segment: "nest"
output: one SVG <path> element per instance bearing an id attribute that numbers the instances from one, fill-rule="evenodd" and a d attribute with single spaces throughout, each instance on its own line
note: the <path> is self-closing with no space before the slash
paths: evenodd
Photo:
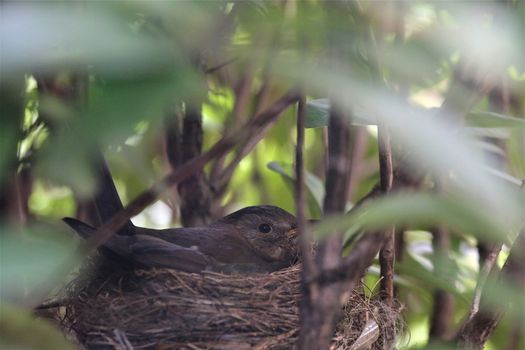
<path id="1" fill-rule="evenodd" d="M 300 264 L 269 274 L 243 275 L 227 275 L 216 273 L 193 274 L 169 269 L 138 270 L 123 272 L 98 267 L 88 276 L 84 273 L 72 284 L 70 300 L 61 326 L 74 333 L 80 343 L 89 349 L 262 349 L 293 349 L 298 336 L 299 322 L 298 302 L 300 297 Z M 362 332 L 368 322 L 372 319 L 379 325 L 380 335 L 372 349 L 384 349 L 387 336 L 391 339 L 392 325 L 398 323 L 398 313 L 375 300 L 365 298 L 355 291 L 344 309 L 344 314 L 334 336 L 332 349 L 349 349 Z"/>

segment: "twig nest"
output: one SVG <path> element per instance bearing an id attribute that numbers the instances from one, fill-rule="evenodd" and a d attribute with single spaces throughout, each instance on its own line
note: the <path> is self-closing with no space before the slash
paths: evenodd
<path id="1" fill-rule="evenodd" d="M 98 268 L 95 276 L 87 280 L 83 277 L 75 281 L 63 325 L 75 333 L 79 342 L 89 349 L 140 349 L 144 348 L 167 349 L 293 349 L 299 332 L 300 264 L 270 274 L 232 275 L 213 273 L 194 274 L 168 269 L 139 270 L 123 272 Z M 384 309 L 378 314 L 377 307 L 355 293 L 345 308 L 346 312 L 335 336 L 333 349 L 347 349 L 358 338 L 369 319 L 383 317 Z"/>

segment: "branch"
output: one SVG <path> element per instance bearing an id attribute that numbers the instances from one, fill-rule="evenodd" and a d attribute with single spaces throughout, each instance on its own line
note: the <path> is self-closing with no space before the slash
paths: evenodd
<path id="1" fill-rule="evenodd" d="M 232 111 L 232 117 L 228 122 L 227 127 L 233 127 L 243 122 L 242 117 L 245 113 L 250 98 L 250 94 L 254 78 L 252 64 L 249 64 L 250 68 L 247 68 L 243 76 L 236 85 L 234 90 L 235 92 L 235 102 Z M 210 181 L 210 185 L 213 190 L 215 198 L 221 198 L 224 189 L 218 184 L 222 183 L 221 179 L 224 177 L 224 163 L 226 159 L 226 155 L 217 158 L 213 163 L 211 167 L 209 179 Z M 256 110 L 254 114 L 258 114 Z"/>
<path id="2" fill-rule="evenodd" d="M 380 281 L 381 297 L 387 305 L 392 306 L 394 297 L 394 274 L 395 228 L 391 226 L 385 233 L 385 239 L 379 255 L 380 271 L 381 280 Z M 380 173 L 380 181 L 383 194 L 387 194 L 391 191 L 393 183 L 393 160 L 391 142 L 387 124 L 383 123 L 378 130 L 379 153 Z"/>
<path id="3" fill-rule="evenodd" d="M 297 224 L 297 229 L 300 233 L 301 255 L 303 266 L 306 266 L 304 270 L 309 271 L 313 270 L 313 260 L 311 248 L 311 235 L 306 224 L 305 213 L 305 200 L 304 177 L 304 163 L 303 152 L 305 133 L 305 128 L 306 100 L 303 94 L 298 102 L 297 113 L 297 140 L 295 162 L 295 171 L 296 175 L 295 188 L 295 197 Z"/>
<path id="4" fill-rule="evenodd" d="M 449 329 L 452 323 L 454 308 L 454 296 L 441 288 L 434 289 L 434 301 L 431 319 L 429 334 L 430 341 L 445 341 L 448 335 Z M 453 263 L 449 255 L 450 245 L 450 231 L 443 225 L 439 225 L 432 230 L 433 265 L 435 274 L 439 277 L 444 278 L 449 274 L 453 267 Z M 434 179 L 436 193 L 441 194 L 445 193 L 446 179 L 441 177 L 436 176 Z"/>
<path id="5" fill-rule="evenodd" d="M 315 273 L 314 269 L 321 271 L 339 266 L 342 259 L 341 255 L 342 247 L 342 232 L 337 232 L 319 244 L 315 258 L 315 266 L 304 265 L 302 287 L 303 285 L 303 302 L 300 309 L 301 321 L 301 328 L 298 346 L 301 349 L 327 349 L 330 344 L 336 321 L 341 311 L 341 296 L 344 291 L 342 282 L 329 285 L 323 285 L 316 283 L 309 283 L 309 277 Z M 325 215 L 341 213 L 345 210 L 347 188 L 349 181 L 350 153 L 350 122 L 349 118 L 336 109 L 332 103 L 328 130 L 329 136 L 327 177 L 325 186 L 326 190 L 324 205 L 324 211 Z"/>
<path id="6" fill-rule="evenodd" d="M 464 349 L 473 350 L 483 349 L 485 342 L 489 339 L 500 320 L 511 304 L 511 300 L 499 304 L 499 308 L 491 307 L 489 298 L 486 291 L 487 285 L 485 285 L 481 294 L 479 306 L 479 310 L 465 323 L 459 332 L 456 340 L 459 347 Z M 515 241 L 498 280 L 504 283 L 512 282 L 512 285 L 519 284 L 522 290 L 525 283 L 525 270 L 523 264 L 525 256 L 525 229 L 522 229 Z"/>
<path id="7" fill-rule="evenodd" d="M 446 340 L 453 317 L 454 305 L 454 298 L 451 294 L 440 288 L 434 291 L 434 301 L 429 334 L 429 339 L 441 341 Z M 450 239 L 449 232 L 444 226 L 440 226 L 432 232 L 433 238 L 434 270 L 438 276 L 445 276 L 451 266 L 451 262 L 448 253 L 450 246 Z"/>
<path id="8" fill-rule="evenodd" d="M 487 252 L 485 252 L 485 257 L 480 269 L 477 284 L 474 293 L 473 302 L 472 302 L 467 321 L 471 319 L 479 310 L 481 299 L 482 293 L 488 279 L 496 263 L 497 259 L 502 247 L 502 243 L 493 243 L 489 248 Z"/>
<path id="9" fill-rule="evenodd" d="M 184 226 L 194 226 L 205 225 L 211 221 L 211 195 L 209 186 L 205 176 L 204 170 L 201 169 L 177 185 L 177 187 L 181 200 L 180 210 L 182 222 Z M 200 155 L 202 151 L 202 140 L 203 136 L 202 121 L 202 115 L 200 109 L 200 105 L 197 106 L 187 103 L 181 136 L 182 140 L 181 148 L 182 152 L 182 162 L 186 162 Z M 176 169 L 179 165 L 170 162 L 172 170 Z"/>
<path id="10" fill-rule="evenodd" d="M 238 145 L 236 154 L 232 160 L 225 166 L 223 164 L 225 159 L 221 159 L 214 168 L 212 185 L 216 192 L 215 195 L 217 197 L 222 195 L 226 188 L 234 172 L 238 165 L 264 137 L 271 125 L 269 123 L 265 128 L 254 134 L 252 138 L 247 139 L 244 143 Z M 259 113 L 265 103 L 269 93 L 269 83 L 265 82 L 257 95 L 255 106 L 255 114 Z"/>

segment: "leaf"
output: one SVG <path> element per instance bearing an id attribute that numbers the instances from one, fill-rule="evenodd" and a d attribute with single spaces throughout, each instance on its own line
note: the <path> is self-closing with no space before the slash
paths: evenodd
<path id="1" fill-rule="evenodd" d="M 76 347 L 66 340 L 65 336 L 53 325 L 49 322 L 43 319 L 37 319 L 28 311 L 10 304 L 0 303 L 0 348 L 5 349 L 23 349 L 28 350 L 32 349 L 53 350 L 72 350 Z"/>
<path id="2" fill-rule="evenodd" d="M 462 117 L 454 112 L 467 113 L 477 99 L 477 94 L 473 92 L 466 101 L 462 102 L 461 95 L 457 95 L 459 104 L 450 109 L 446 108 L 440 109 L 440 114 L 447 118 L 434 118 L 431 112 L 410 105 L 404 97 L 383 84 L 360 80 L 358 76 L 344 63 L 337 66 L 302 64 L 287 62 L 284 57 L 280 62 L 280 71 L 288 76 L 301 77 L 308 88 L 327 92 L 343 111 L 350 113 L 357 110 L 365 111 L 364 115 L 374 116 L 381 124 L 388 125 L 392 141 L 406 156 L 407 166 L 412 166 L 416 169 L 425 169 L 431 174 L 439 177 L 448 176 L 450 191 L 468 201 L 484 207 L 485 213 L 492 213 L 490 219 L 500 227 L 505 222 L 509 230 L 514 228 L 522 219 L 524 207 L 523 195 L 503 181 L 496 181 L 485 169 L 486 163 L 482 153 L 472 147 L 472 138 L 462 133 L 452 132 L 450 125 L 446 120 L 456 120 Z M 300 73 L 306 71 L 310 72 L 306 75 Z"/>
<path id="3" fill-rule="evenodd" d="M 74 268 L 75 250 L 75 242 L 71 236 L 64 232 L 60 232 L 60 227 L 52 227 L 34 226 L 22 232 L 7 232 L 3 230 L 0 235 L 0 255 L 1 263 L 0 286 L 0 301 L 21 304 L 39 302 L 33 297 L 45 298 L 50 291 Z M 30 296 L 32 300 L 26 300 Z"/>
<path id="4" fill-rule="evenodd" d="M 134 130 L 138 122 L 145 120 L 151 121 L 159 119 L 165 115 L 166 108 L 172 103 L 174 91 L 183 91 L 188 95 L 193 95 L 199 93 L 199 88 L 194 84 L 196 80 L 193 70 L 177 73 L 142 76 L 132 76 L 125 79 L 108 79 L 95 83 L 88 104 L 77 116 L 70 114 L 64 132 L 57 132 L 49 137 L 50 142 L 45 144 L 37 161 L 37 173 L 47 179 L 57 184 L 67 185 L 73 188 L 75 193 L 81 197 L 90 196 L 95 186 L 91 164 L 92 152 L 101 145 L 120 145 L 130 136 L 134 134 Z M 72 106 L 62 106 L 65 111 Z"/>
<path id="5" fill-rule="evenodd" d="M 322 208 L 325 192 L 323 184 L 321 180 L 311 173 L 305 170 L 305 185 L 307 190 L 309 211 L 312 218 L 320 218 L 322 215 Z M 287 165 L 287 170 L 278 162 L 273 161 L 267 164 L 268 168 L 280 174 L 292 192 L 294 191 L 295 175 L 292 175 L 291 165 Z"/>
<path id="6" fill-rule="evenodd" d="M 46 72 L 90 66 L 98 73 L 108 76 L 118 76 L 148 72 L 160 65 L 167 67 L 170 63 L 168 48 L 162 45 L 162 40 L 151 40 L 151 37 L 134 32 L 120 13 L 110 6 L 105 8 L 94 6 L 81 8 L 74 6 L 54 6 L 60 4 L 41 4 L 29 3 L 15 3 L 2 6 L 2 20 L 0 24 L 0 42 L 2 42 L 2 59 L 0 63 L 0 69 L 3 73 L 1 79 L 9 79 L 18 73 L 33 72 Z"/>
<path id="7" fill-rule="evenodd" d="M 492 112 L 472 112 L 467 115 L 466 122 L 468 126 L 474 127 L 485 128 L 525 128 L 525 119 L 508 116 Z"/>
<path id="8" fill-rule="evenodd" d="M 327 98 L 312 100 L 307 103 L 307 107 L 305 119 L 305 128 L 313 128 L 324 127 L 328 126 L 330 108 L 330 104 Z"/>
<path id="9" fill-rule="evenodd" d="M 504 225 L 498 225 L 498 221 L 493 220 L 491 216 L 487 215 L 482 206 L 467 202 L 462 198 L 452 195 L 444 197 L 429 193 L 400 193 L 376 199 L 363 206 L 352 211 L 348 214 L 336 216 L 325 219 L 316 226 L 316 231 L 321 239 L 333 231 L 347 230 L 347 234 L 351 235 L 358 231 L 383 229 L 392 225 L 409 226 L 432 226 L 443 224 L 458 232 L 471 233 L 478 237 L 503 238 L 508 234 Z"/>
<path id="10" fill-rule="evenodd" d="M 329 121 L 330 107 L 330 103 L 327 97 L 322 99 L 318 99 L 307 102 L 307 107 L 305 121 L 305 128 L 315 128 L 324 127 L 328 126 Z M 373 117 L 369 115 L 358 109 L 352 111 L 352 125 L 357 126 L 372 125 L 376 125 L 377 123 Z"/>

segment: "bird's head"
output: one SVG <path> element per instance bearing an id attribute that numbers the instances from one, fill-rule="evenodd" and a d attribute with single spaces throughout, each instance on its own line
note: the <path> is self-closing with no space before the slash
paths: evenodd
<path id="1" fill-rule="evenodd" d="M 236 230 L 246 238 L 259 254 L 264 259 L 270 262 L 276 262 L 291 263 L 297 258 L 298 252 L 298 235 L 296 218 L 291 214 L 278 207 L 265 205 L 247 207 L 226 216 L 217 222 L 219 224 L 227 224 L 235 226 Z"/>

